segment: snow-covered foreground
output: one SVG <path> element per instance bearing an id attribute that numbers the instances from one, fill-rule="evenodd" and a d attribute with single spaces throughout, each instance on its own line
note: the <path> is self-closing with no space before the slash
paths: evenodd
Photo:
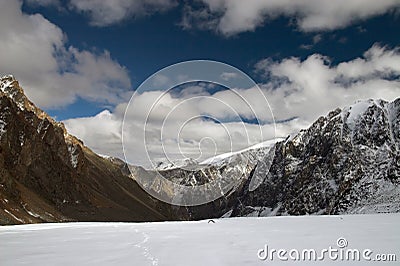
<path id="1" fill-rule="evenodd" d="M 0 265 L 147 265 L 282 265 L 293 265 L 316 264 L 316 262 L 294 261 L 286 253 L 287 262 L 280 261 L 275 252 L 274 259 L 259 260 L 258 254 L 265 257 L 265 253 L 258 251 L 267 245 L 269 250 L 278 249 L 292 250 L 315 249 L 319 256 L 321 250 L 331 247 L 339 250 L 356 249 L 362 251 L 369 248 L 372 252 L 368 256 L 374 259 L 376 254 L 395 254 L 397 262 L 367 262 L 371 265 L 396 265 L 400 260 L 400 214 L 382 215 L 316 216 L 294 217 L 244 218 L 219 219 L 212 223 L 206 221 L 188 222 L 139 223 L 82 223 L 25 225 L 0 227 Z M 323 264 L 334 265 L 367 265 L 365 260 L 351 262 L 347 261 L 333 260 L 326 254 Z M 348 242 L 347 246 L 340 249 L 337 242 L 337 238 L 343 238 L 341 244 Z"/>

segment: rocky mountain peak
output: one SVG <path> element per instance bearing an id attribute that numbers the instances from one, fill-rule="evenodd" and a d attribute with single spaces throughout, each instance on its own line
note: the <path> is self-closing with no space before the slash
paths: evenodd
<path id="1" fill-rule="evenodd" d="M 165 219 L 163 215 L 156 210 L 155 202 L 125 173 L 124 164 L 116 163 L 112 160 L 107 160 L 95 154 L 79 140 L 67 132 L 63 124 L 56 121 L 41 109 L 37 107 L 27 98 L 17 80 L 13 76 L 9 75 L 0 78 L 0 224 L 43 222 L 51 222 L 69 220 L 103 221 L 150 220 Z"/>
<path id="2" fill-rule="evenodd" d="M 44 111 L 36 106 L 33 102 L 31 102 L 25 94 L 23 89 L 20 85 L 17 79 L 12 75 L 6 75 L 0 78 L 0 95 L 4 95 L 10 99 L 16 104 L 20 111 L 26 111 L 34 113 L 39 119 L 46 120 L 54 126 L 61 129 L 64 135 L 66 141 L 70 146 L 74 146 L 78 145 L 80 148 L 84 148 L 83 142 L 75 137 L 69 134 L 66 129 L 64 124 L 55 120 Z M 77 148 L 70 148 L 71 151 Z M 4 122 L 0 122 L 4 126 Z"/>
<path id="3" fill-rule="evenodd" d="M 391 102 L 369 99 L 359 101 L 342 109 L 337 109 L 318 119 L 307 129 L 302 130 L 296 135 L 276 145 L 274 161 L 267 175 L 259 178 L 265 181 L 254 191 L 243 190 L 239 198 L 239 202 L 234 209 L 233 215 L 262 215 L 325 214 L 354 213 L 400 212 L 400 154 L 399 150 L 400 114 L 400 98 Z"/>
<path id="4" fill-rule="evenodd" d="M 0 92 L 4 95 L 8 97 L 13 100 L 21 110 L 25 110 L 34 112 L 38 117 L 42 118 L 46 117 L 49 121 L 56 122 L 43 111 L 34 105 L 26 96 L 23 89 L 13 75 L 7 75 L 0 78 Z"/>
<path id="5" fill-rule="evenodd" d="M 36 116 L 42 119 L 46 119 L 53 124 L 58 126 L 62 128 L 64 133 L 69 138 L 73 138 L 68 133 L 63 123 L 55 121 L 54 119 L 41 109 L 36 106 L 33 102 L 31 102 L 25 94 L 23 89 L 20 85 L 17 79 L 12 75 L 6 75 L 0 78 L 0 93 L 5 96 L 11 99 L 16 103 L 20 110 L 25 110 L 33 112 Z M 77 140 L 72 140 L 75 142 Z M 77 141 L 80 142 L 82 141 Z"/>

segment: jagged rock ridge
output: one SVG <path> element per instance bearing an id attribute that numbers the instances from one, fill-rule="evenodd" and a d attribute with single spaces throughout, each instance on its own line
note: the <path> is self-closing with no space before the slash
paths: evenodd
<path id="1" fill-rule="evenodd" d="M 76 221 L 148 221 L 171 219 L 168 215 L 168 206 L 152 198 L 138 186 L 136 182 L 129 177 L 125 163 L 114 159 L 105 159 L 97 155 L 83 145 L 81 141 L 67 133 L 63 124 L 55 121 L 45 113 L 28 100 L 18 82 L 11 76 L 6 76 L 0 79 L 0 224 L 7 224 L 41 222 Z"/>
<path id="2" fill-rule="evenodd" d="M 245 188 L 240 192 L 232 210 L 232 216 L 256 215 L 254 216 L 321 214 L 400 212 L 400 155 L 399 151 L 400 135 L 400 98 L 389 103 L 382 100 L 371 100 L 359 101 L 343 110 L 337 109 L 331 112 L 327 116 L 319 118 L 312 126 L 286 141 L 277 143 L 275 151 L 275 157 L 268 175 L 260 177 L 265 181 L 254 191 L 250 191 Z"/>
<path id="3" fill-rule="evenodd" d="M 166 178 L 187 186 L 194 186 L 216 180 L 235 182 L 233 189 L 219 199 L 205 205 L 187 208 L 188 215 L 193 219 L 216 217 L 225 213 L 224 217 L 233 216 L 250 216 L 359 213 L 400 212 L 400 156 L 399 152 L 400 134 L 400 98 L 390 103 L 380 100 L 365 100 L 343 109 L 337 109 L 320 118 L 307 129 L 301 130 L 297 135 L 278 142 L 272 148 L 267 146 L 259 149 L 254 149 L 228 156 L 221 156 L 222 160 L 209 160 L 209 164 L 193 166 L 191 170 L 175 168 L 160 171 Z"/>

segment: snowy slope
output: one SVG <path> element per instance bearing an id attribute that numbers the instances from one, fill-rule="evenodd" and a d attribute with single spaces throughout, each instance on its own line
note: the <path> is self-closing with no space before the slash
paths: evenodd
<path id="1" fill-rule="evenodd" d="M 200 164 L 204 165 L 211 164 L 220 164 L 227 163 L 234 158 L 231 157 L 249 154 L 254 154 L 261 153 L 264 151 L 268 151 L 276 142 L 284 140 L 281 138 L 276 138 L 276 139 L 265 141 L 251 146 L 242 150 L 237 151 L 233 152 L 225 153 L 217 155 L 218 156 L 211 157 L 201 162 Z"/>
<path id="2" fill-rule="evenodd" d="M 337 238 L 345 238 L 349 245 L 343 249 L 372 249 L 371 258 L 378 254 L 395 254 L 400 261 L 399 245 L 400 241 L 400 214 L 383 215 L 310 216 L 294 217 L 245 218 L 220 219 L 210 224 L 207 220 L 194 222 L 134 223 L 89 223 L 43 224 L 0 227 L 0 265 L 160 265 L 289 265 L 293 265 L 293 261 L 283 262 L 276 258 L 272 261 L 267 258 L 264 262 L 257 257 L 258 250 L 263 249 L 267 244 L 269 249 L 314 249 L 318 252 L 325 248 L 337 248 Z M 366 261 L 334 261 L 326 257 L 322 264 L 327 265 L 366 265 Z M 315 265 L 316 262 L 300 261 L 295 265 Z M 396 262 L 388 262 L 383 265 L 396 265 Z M 368 262 L 373 265 L 379 263 Z"/>
<path id="3" fill-rule="evenodd" d="M 208 158 L 200 162 L 190 158 L 178 160 L 170 161 L 166 158 L 160 158 L 156 160 L 157 164 L 155 169 L 161 171 L 170 170 L 182 168 L 189 169 L 202 169 L 205 165 L 212 166 L 219 166 L 227 164 L 231 161 L 238 160 L 249 160 L 248 156 L 249 157 L 256 156 L 262 157 L 276 142 L 284 140 L 281 138 L 276 138 L 276 139 L 265 141 L 251 146 L 241 150 L 224 153 Z"/>
<path id="4" fill-rule="evenodd" d="M 171 161 L 167 158 L 159 158 L 155 160 L 155 169 L 158 170 L 162 171 L 165 170 L 169 170 L 181 168 L 186 168 L 195 167 L 199 164 L 198 163 L 195 159 L 189 158 L 183 159 L 179 159 Z"/>

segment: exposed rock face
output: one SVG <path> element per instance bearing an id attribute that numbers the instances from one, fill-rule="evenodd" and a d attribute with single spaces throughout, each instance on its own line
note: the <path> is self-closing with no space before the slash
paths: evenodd
<path id="1" fill-rule="evenodd" d="M 205 184 L 217 179 L 222 184 L 234 181 L 234 187 L 223 197 L 204 205 L 187 208 L 187 214 L 193 219 L 216 217 L 229 213 L 225 216 L 250 216 L 357 213 L 400 212 L 400 154 L 399 149 L 400 137 L 400 99 L 390 103 L 380 100 L 360 101 L 342 110 L 338 109 L 331 112 L 325 117 L 320 117 L 312 126 L 293 137 L 276 143 L 273 150 L 268 146 L 257 149 L 253 149 L 227 156 L 218 156 L 224 159 L 211 159 L 209 164 L 192 166 L 193 170 L 173 169 L 160 171 L 165 177 L 186 186 L 193 186 Z M 263 160 L 257 163 L 260 158 L 273 158 L 272 162 Z M 270 169 L 267 173 L 261 169 L 268 169 L 270 165 Z"/>
<path id="2" fill-rule="evenodd" d="M 62 123 L 56 122 L 27 99 L 17 81 L 11 76 L 7 76 L 0 79 L 0 224 L 66 221 L 76 220 L 85 221 L 140 221 L 163 220 L 168 219 L 169 207 L 151 198 L 127 175 L 125 164 L 114 159 L 105 159 L 95 154 L 84 146 L 82 142 L 67 133 Z"/>
<path id="3" fill-rule="evenodd" d="M 356 213 L 400 212 L 400 154 L 399 150 L 400 138 L 400 98 L 390 103 L 381 100 L 377 101 L 371 100 L 358 102 L 343 110 L 338 109 L 329 113 L 326 117 L 320 117 L 308 130 L 303 130 L 293 138 L 286 141 L 277 143 L 272 167 L 267 175 L 260 177 L 265 181 L 254 191 L 249 191 L 246 187 L 240 192 L 232 212 L 233 216 L 253 215 L 258 216 L 281 215 L 324 214 Z"/>
<path id="4" fill-rule="evenodd" d="M 395 212 L 400 212 L 400 98 L 390 103 L 379 100 L 360 101 L 347 108 L 334 110 L 325 117 L 321 117 L 309 128 L 286 140 L 233 154 L 220 156 L 199 164 L 190 164 L 190 170 L 164 166 L 161 173 L 170 180 L 185 186 L 204 185 L 217 179 L 221 185 L 234 181 L 225 196 L 206 204 L 194 207 L 174 207 L 151 197 L 136 182 L 140 177 L 144 185 L 173 197 L 180 196 L 165 185 L 155 186 L 149 178 L 155 173 L 131 165 L 132 175 L 125 163 L 117 159 L 100 157 L 84 146 L 80 140 L 68 134 L 63 125 L 55 121 L 26 98 L 17 81 L 11 75 L 0 79 L 0 224 L 71 221 L 145 221 L 195 219 L 225 216 L 251 216 Z M 257 161 L 266 156 L 274 159 Z M 268 173 L 262 172 L 272 164 Z"/>
<path id="5" fill-rule="evenodd" d="M 184 203 L 191 202 L 200 202 L 211 198 L 216 199 L 208 203 L 190 207 L 177 209 L 179 217 L 187 217 L 194 220 L 199 219 L 212 218 L 221 216 L 225 211 L 234 205 L 238 194 L 242 193 L 244 186 L 250 179 L 258 161 L 265 158 L 267 154 L 274 150 L 274 145 L 276 140 L 258 144 L 245 150 L 221 155 L 208 159 L 203 162 L 196 164 L 186 165 L 182 168 L 177 167 L 166 170 L 157 170 L 165 179 L 173 182 L 179 184 L 184 187 L 189 187 L 204 186 L 204 188 L 197 190 L 194 195 L 182 196 L 179 190 L 169 194 L 175 198 L 171 201 Z M 161 189 L 158 189 L 160 194 L 172 189 L 161 180 Z M 142 173 L 135 175 L 145 175 L 142 170 Z M 146 187 L 152 188 L 150 183 Z M 268 161 L 269 165 L 272 160 Z M 146 174 L 149 175 L 149 170 Z M 148 180 L 152 179 L 147 177 Z"/>

